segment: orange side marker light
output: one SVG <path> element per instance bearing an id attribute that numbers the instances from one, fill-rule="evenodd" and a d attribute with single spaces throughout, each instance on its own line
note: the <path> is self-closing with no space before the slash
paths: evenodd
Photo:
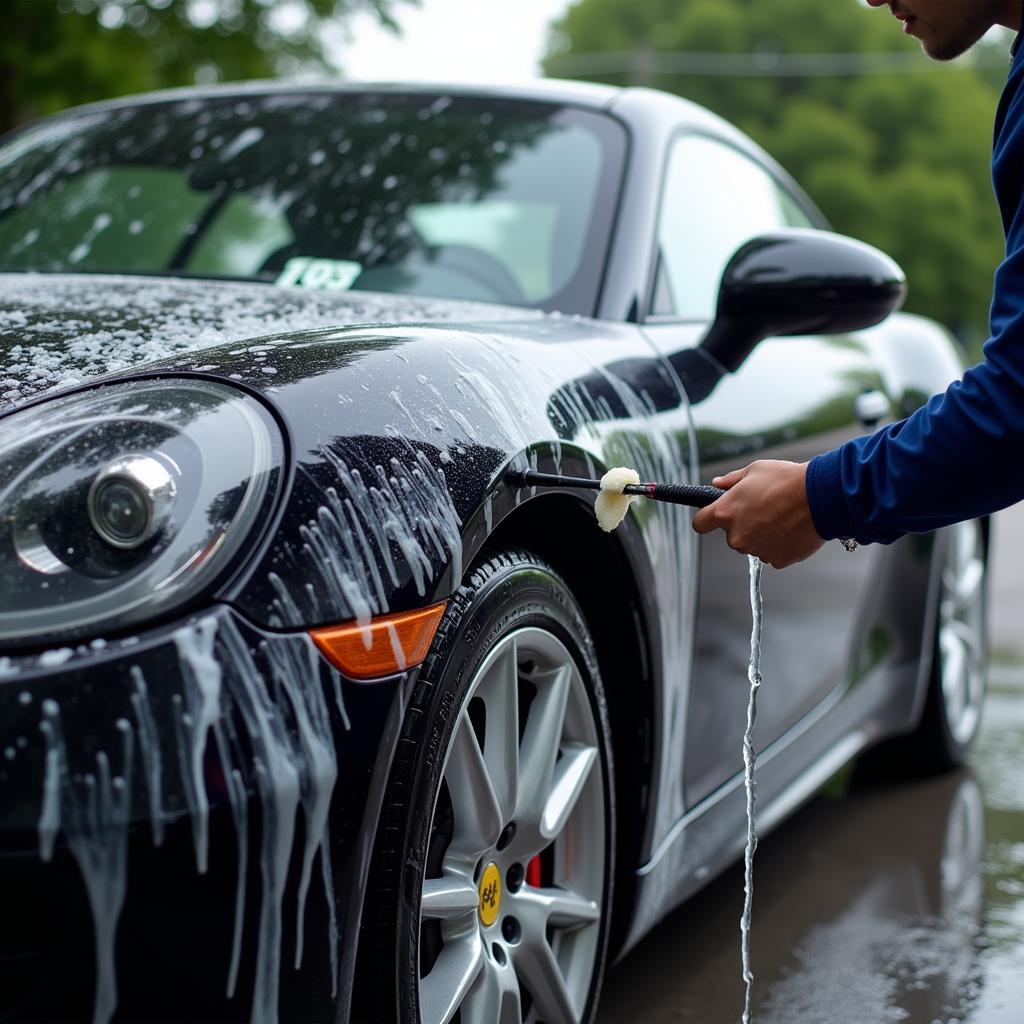
<path id="1" fill-rule="evenodd" d="M 327 659 L 346 676 L 353 679 L 369 679 L 392 675 L 421 664 L 426 656 L 448 602 L 443 602 L 414 611 L 376 617 L 363 627 L 354 623 L 311 630 L 310 636 Z"/>

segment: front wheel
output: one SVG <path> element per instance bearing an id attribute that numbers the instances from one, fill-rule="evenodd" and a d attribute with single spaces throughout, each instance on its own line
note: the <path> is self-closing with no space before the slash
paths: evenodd
<path id="1" fill-rule="evenodd" d="M 480 564 L 452 599 L 406 715 L 377 840 L 365 921 L 372 932 L 380 981 L 372 998 L 378 1018 L 426 1024 L 521 1024 L 575 1024 L 592 1019 L 607 950 L 614 849 L 611 747 L 602 687 L 586 624 L 567 586 L 551 568 L 530 555 L 510 551 Z"/>

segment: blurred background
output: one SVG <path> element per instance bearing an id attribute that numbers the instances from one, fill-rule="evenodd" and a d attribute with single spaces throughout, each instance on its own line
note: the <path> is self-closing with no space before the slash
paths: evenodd
<path id="1" fill-rule="evenodd" d="M 1009 33 L 995 32 L 965 58 L 942 67 L 925 59 L 885 10 L 869 11 L 864 0 L 386 0 L 0 0 L 0 132 L 65 107 L 112 96 L 166 87 L 258 78 L 340 77 L 363 80 L 420 79 L 458 81 L 520 80 L 541 75 L 655 87 L 685 95 L 735 122 L 762 144 L 805 186 L 836 229 L 870 241 L 902 262 L 911 284 L 908 308 L 944 321 L 976 355 L 985 337 L 993 270 L 1001 258 L 1002 238 L 988 172 L 993 114 L 1007 69 Z"/>

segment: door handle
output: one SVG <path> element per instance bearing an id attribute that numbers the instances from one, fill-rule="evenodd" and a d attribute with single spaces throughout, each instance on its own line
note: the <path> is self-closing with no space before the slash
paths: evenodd
<path id="1" fill-rule="evenodd" d="M 858 395 L 855 401 L 854 409 L 857 420 L 866 427 L 876 427 L 882 420 L 892 416 L 892 405 L 890 399 L 881 390 L 868 390 Z"/>

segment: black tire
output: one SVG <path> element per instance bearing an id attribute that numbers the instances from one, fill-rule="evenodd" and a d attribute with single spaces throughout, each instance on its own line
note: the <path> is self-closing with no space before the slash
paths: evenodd
<path id="1" fill-rule="evenodd" d="M 943 568 L 935 626 L 931 668 L 924 708 L 917 726 L 909 733 L 884 742 L 862 758 L 861 773 L 864 777 L 909 778 L 938 774 L 964 765 L 978 734 L 987 673 L 987 542 L 982 521 L 970 521 L 950 528 Z M 947 683 L 952 659 L 961 655 L 968 660 L 965 702 L 962 711 L 950 696 L 954 688 Z M 973 599 L 965 602 L 955 590 L 969 576 L 977 579 L 970 589 Z M 969 634 L 974 638 L 969 641 L 956 639 Z"/>
<path id="2" fill-rule="evenodd" d="M 460 722 L 472 724 L 482 757 L 489 755 L 485 723 L 479 727 L 469 700 L 500 652 L 510 649 L 515 660 L 516 726 L 523 752 L 530 721 L 529 683 L 532 662 L 520 659 L 524 639 L 550 637 L 570 654 L 578 674 L 572 675 L 575 698 L 563 714 L 566 723 L 585 706 L 592 722 L 598 756 L 589 762 L 600 771 L 601 795 L 595 799 L 587 773 L 587 807 L 603 804 L 603 836 L 587 835 L 604 847 L 598 921 L 575 927 L 587 933 L 586 956 L 594 943 L 593 968 L 579 1020 L 593 1019 L 606 957 L 612 903 L 615 839 L 611 743 L 605 701 L 592 642 L 582 614 L 566 584 L 551 567 L 528 553 L 510 550 L 480 561 L 451 599 L 405 715 L 376 838 L 365 907 L 357 1019 L 415 1024 L 421 1020 L 421 974 L 429 977 L 446 945 L 439 923 L 420 919 L 424 878 L 435 879 L 454 833 L 455 806 L 445 771 Z M 514 969 L 513 983 L 520 981 L 516 959 L 538 944 L 506 945 L 504 912 L 531 891 L 526 883 L 511 889 L 516 880 L 500 857 L 516 855 L 517 834 L 505 820 L 501 839 L 477 866 L 474 884 L 489 860 L 504 883 L 499 895 L 502 919 L 487 926 L 475 903 L 467 927 L 479 929 L 485 962 L 480 972 Z M 534 1001 L 527 988 L 522 988 L 524 1012 Z M 591 886 L 602 870 L 590 864 Z M 546 941 L 555 941 L 549 924 Z M 538 856 L 529 862 L 539 872 Z"/>

